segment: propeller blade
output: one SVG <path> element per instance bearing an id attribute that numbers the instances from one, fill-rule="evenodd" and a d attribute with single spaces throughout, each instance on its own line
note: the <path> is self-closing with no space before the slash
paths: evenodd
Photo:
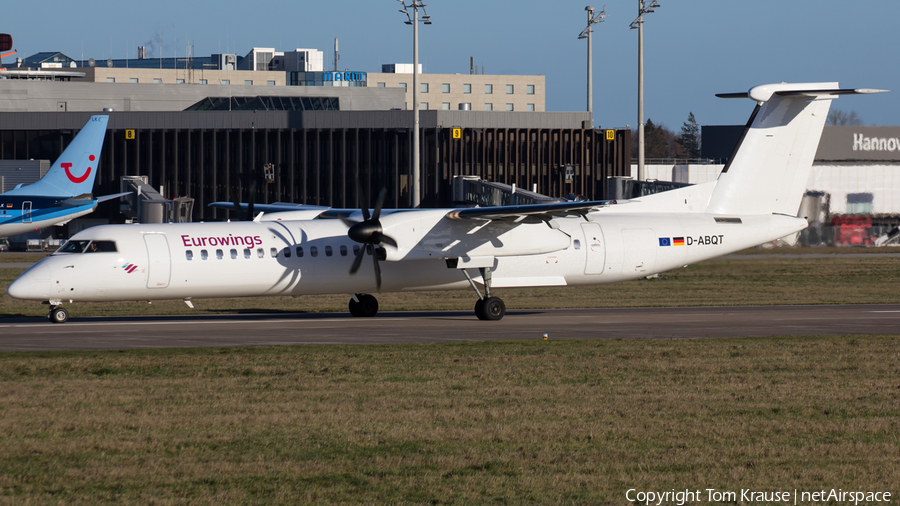
<path id="1" fill-rule="evenodd" d="M 357 272 L 365 255 L 366 249 L 366 245 L 362 245 L 359 250 L 349 272 L 351 275 Z"/>
<path id="2" fill-rule="evenodd" d="M 386 188 L 382 188 L 379 193 L 378 197 L 372 218 L 373 221 L 378 221 L 380 216 L 381 211 L 386 195 Z"/>
<path id="3" fill-rule="evenodd" d="M 386 234 L 380 233 L 378 236 L 378 244 L 385 244 L 390 245 L 396 248 L 398 245 L 396 241 L 392 238 Z"/>
<path id="4" fill-rule="evenodd" d="M 364 207 L 361 209 L 363 215 L 364 221 L 368 221 L 370 220 L 370 216 L 368 208 Z"/>
<path id="5" fill-rule="evenodd" d="M 351 220 L 348 218 L 344 217 L 340 217 L 340 219 L 347 227 L 351 227 L 355 225 L 360 222 Z"/>
<path id="6" fill-rule="evenodd" d="M 382 280 L 381 271 L 377 254 L 373 247 L 373 253 L 372 257 L 373 257 L 374 266 L 376 281 L 377 291 L 380 291 Z"/>

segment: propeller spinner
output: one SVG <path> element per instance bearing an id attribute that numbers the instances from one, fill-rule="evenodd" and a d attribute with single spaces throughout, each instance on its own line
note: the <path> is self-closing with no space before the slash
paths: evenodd
<path id="1" fill-rule="evenodd" d="M 348 236 L 356 242 L 364 244 L 359 250 L 349 271 L 351 275 L 357 272 L 367 251 L 371 248 L 377 287 L 380 291 L 381 283 L 381 271 L 375 247 L 381 244 L 385 244 L 397 247 L 396 241 L 384 233 L 379 218 L 386 195 L 386 190 L 384 187 L 379 194 L 373 214 L 370 216 L 367 208 L 361 208 L 364 220 L 360 222 L 342 218 L 343 222 L 349 227 Z"/>

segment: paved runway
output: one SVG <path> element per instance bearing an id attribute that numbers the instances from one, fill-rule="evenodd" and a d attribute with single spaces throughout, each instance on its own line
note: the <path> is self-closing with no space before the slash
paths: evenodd
<path id="1" fill-rule="evenodd" d="M 179 347 L 323 344 L 417 343 L 434 342 L 541 339 L 546 332 L 551 339 L 698 338 L 833 334 L 892 334 L 900 330 L 900 305 L 833 305 L 829 306 L 783 306 L 510 310 L 502 321 L 478 321 L 471 311 L 384 312 L 373 318 L 355 318 L 343 313 L 295 313 L 136 317 L 72 317 L 67 324 L 53 325 L 43 318 L 0 318 L 0 351 L 41 350 L 86 350 Z"/>

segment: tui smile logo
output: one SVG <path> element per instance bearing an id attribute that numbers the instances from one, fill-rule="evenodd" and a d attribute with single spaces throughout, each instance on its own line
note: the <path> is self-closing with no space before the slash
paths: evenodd
<path id="1" fill-rule="evenodd" d="M 69 169 L 74 165 L 72 163 L 66 162 L 59 165 L 64 169 L 65 173 L 69 180 L 76 184 L 84 182 L 89 176 L 93 167 L 88 166 L 87 169 L 83 175 L 79 177 L 74 176 Z M 95 160 L 95 156 L 93 154 L 89 156 L 89 161 L 93 162 Z"/>

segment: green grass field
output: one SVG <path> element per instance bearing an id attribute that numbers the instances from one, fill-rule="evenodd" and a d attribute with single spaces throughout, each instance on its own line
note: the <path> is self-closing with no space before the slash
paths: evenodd
<path id="1" fill-rule="evenodd" d="M 320 346 L 66 352 L 0 353 L 0 504 L 624 504 L 627 489 L 654 491 L 714 488 L 720 490 L 859 490 L 900 492 L 900 332 L 889 336 L 827 336 L 796 338 L 496 342 L 416 345 Z M 511 307 L 567 307 L 661 305 L 874 303 L 900 303 L 900 258 L 832 256 L 825 258 L 763 257 L 716 260 L 669 272 L 661 278 L 585 289 L 506 290 L 501 293 Z M 194 301 L 198 311 L 344 311 L 345 296 Z M 469 292 L 381 295 L 384 309 L 471 309 L 473 296 Z M 74 304 L 72 314 L 129 314 L 139 312 L 193 312 L 178 302 L 159 304 Z M 16 301 L 0 296 L 0 314 L 43 316 L 45 307 Z M 0 268 L 2 287 L 21 271 Z"/>

